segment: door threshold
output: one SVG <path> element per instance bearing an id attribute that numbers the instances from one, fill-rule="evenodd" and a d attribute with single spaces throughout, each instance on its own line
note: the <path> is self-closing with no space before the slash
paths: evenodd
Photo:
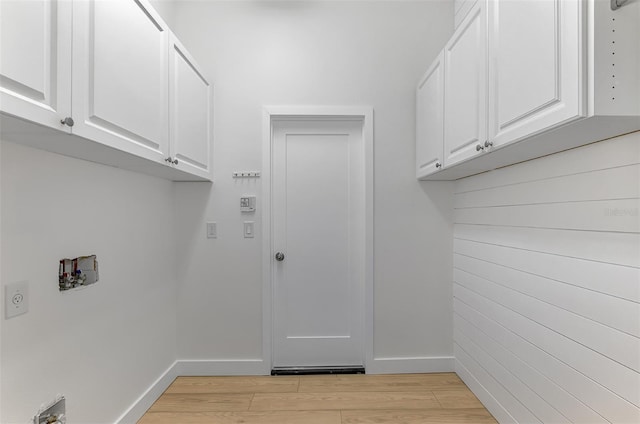
<path id="1" fill-rule="evenodd" d="M 342 366 L 340 367 L 324 366 L 318 367 L 276 367 L 272 369 L 271 374 L 272 376 L 283 375 L 315 375 L 338 374 L 365 374 L 365 368 L 362 366 Z"/>

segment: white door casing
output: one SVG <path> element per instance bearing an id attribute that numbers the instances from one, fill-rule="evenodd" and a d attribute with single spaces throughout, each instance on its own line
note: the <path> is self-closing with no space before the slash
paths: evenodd
<path id="1" fill-rule="evenodd" d="M 264 215 L 264 353 L 266 373 L 274 367 L 364 366 L 372 358 L 372 192 L 372 129 L 370 108 L 268 108 L 265 117 L 265 144 L 263 173 Z M 274 254 L 280 251 L 286 256 L 282 262 L 275 260 Z"/>

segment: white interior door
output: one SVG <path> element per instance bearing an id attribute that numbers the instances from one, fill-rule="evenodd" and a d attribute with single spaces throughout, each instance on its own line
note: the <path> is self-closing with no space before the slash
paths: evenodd
<path id="1" fill-rule="evenodd" d="M 274 121 L 272 127 L 272 199 L 273 321 L 273 367 L 363 366 L 364 362 L 364 348 L 363 344 L 366 240 L 365 228 L 365 152 L 362 120 L 294 120 Z M 280 261 L 275 258 L 277 252 L 284 254 L 284 259 Z"/>

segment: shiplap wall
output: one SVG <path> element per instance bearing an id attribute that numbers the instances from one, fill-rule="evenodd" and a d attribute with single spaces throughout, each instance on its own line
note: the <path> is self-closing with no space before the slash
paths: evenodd
<path id="1" fill-rule="evenodd" d="M 457 372 L 501 423 L 640 423 L 640 132 L 627 135 L 461 180 L 456 185 L 454 244 L 454 350 Z"/>

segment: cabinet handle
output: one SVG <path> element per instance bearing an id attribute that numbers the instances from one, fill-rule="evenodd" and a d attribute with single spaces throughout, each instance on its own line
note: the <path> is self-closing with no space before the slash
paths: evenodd
<path id="1" fill-rule="evenodd" d="M 74 125 L 74 121 L 71 117 L 67 117 L 63 119 L 59 122 L 63 125 L 66 125 L 70 127 L 73 127 Z"/>
<path id="2" fill-rule="evenodd" d="M 485 148 L 489 148 L 489 147 L 493 146 L 493 142 L 487 140 L 486 142 L 485 140 L 484 146 Z"/>
<path id="3" fill-rule="evenodd" d="M 178 165 L 179 162 L 177 158 L 172 161 L 171 162 L 176 165 Z"/>
<path id="4" fill-rule="evenodd" d="M 476 151 L 479 151 L 484 150 L 484 146 L 480 144 L 477 144 L 476 147 Z"/>
<path id="5" fill-rule="evenodd" d="M 435 167 L 438 168 L 442 167 L 442 164 L 440 162 L 436 162 Z"/>
<path id="6" fill-rule="evenodd" d="M 166 158 L 165 161 L 165 162 L 172 163 L 172 159 L 170 156 Z"/>

